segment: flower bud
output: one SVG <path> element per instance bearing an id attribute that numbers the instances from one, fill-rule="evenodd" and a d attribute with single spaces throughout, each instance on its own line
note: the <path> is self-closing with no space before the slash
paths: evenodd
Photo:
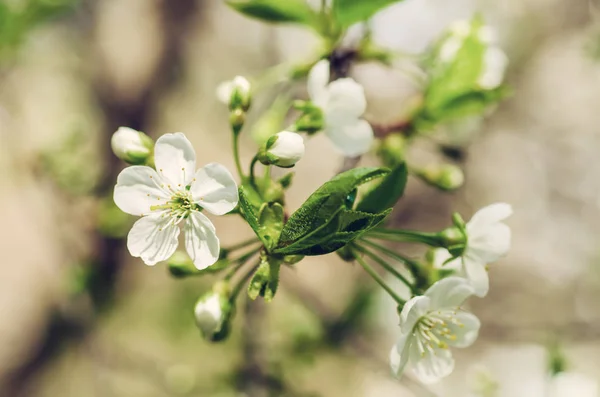
<path id="1" fill-rule="evenodd" d="M 279 167 L 286 168 L 292 167 L 303 157 L 305 150 L 303 139 L 300 135 L 294 132 L 286 131 L 282 131 L 270 138 L 259 154 L 259 161 L 265 165 L 275 165 Z"/>
<path id="2" fill-rule="evenodd" d="M 377 150 L 377 152 L 385 166 L 392 167 L 404 162 L 405 157 L 406 143 L 406 139 L 401 133 L 393 133 L 386 136 L 381 142 Z"/>
<path id="3" fill-rule="evenodd" d="M 229 299 L 228 286 L 217 284 L 213 290 L 200 298 L 197 302 L 194 310 L 195 314 L 196 323 L 204 338 L 210 341 L 216 342 L 225 339 L 229 333 L 230 320 L 233 312 L 233 307 Z"/>
<path id="4" fill-rule="evenodd" d="M 457 166 L 449 164 L 443 165 L 432 165 L 420 170 L 418 170 L 416 174 L 425 182 L 446 191 L 454 190 L 462 186 L 464 179 L 464 175 L 462 169 Z"/>
<path id="5" fill-rule="evenodd" d="M 233 80 L 221 83 L 217 89 L 217 96 L 220 101 L 225 104 L 228 105 L 231 110 L 238 109 L 245 111 L 249 110 L 251 99 L 251 86 L 248 80 L 241 76 L 236 76 Z"/>
<path id="6" fill-rule="evenodd" d="M 117 157 L 126 162 L 133 165 L 141 165 L 145 164 L 152 154 L 154 144 L 151 138 L 143 133 L 127 127 L 120 127 L 113 135 L 111 139 L 111 146 L 114 153 Z"/>
<path id="7" fill-rule="evenodd" d="M 442 231 L 439 235 L 441 239 L 443 245 L 449 252 L 453 257 L 457 257 L 462 255 L 466 247 L 467 239 L 465 235 L 461 229 L 457 227 L 451 227 Z"/>

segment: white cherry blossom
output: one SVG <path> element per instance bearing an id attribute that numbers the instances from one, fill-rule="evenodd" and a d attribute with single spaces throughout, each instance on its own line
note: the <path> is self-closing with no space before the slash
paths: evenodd
<path id="1" fill-rule="evenodd" d="M 354 157 L 364 154 L 370 149 L 374 139 L 373 130 L 369 123 L 360 117 L 365 113 L 367 104 L 363 87 L 351 78 L 341 78 L 330 83 L 330 66 L 328 60 L 321 60 L 311 70 L 308 77 L 308 91 L 311 101 L 322 110 L 324 119 L 324 131 L 337 149 L 347 156 Z"/>
<path id="2" fill-rule="evenodd" d="M 401 336 L 392 348 L 390 355 L 390 362 L 392 370 L 396 375 L 402 374 L 409 361 L 415 375 L 422 383 L 429 384 L 434 383 L 449 375 L 454 370 L 454 361 L 449 347 L 463 348 L 470 346 L 477 338 L 480 326 L 480 322 L 477 317 L 461 308 L 464 301 L 475 292 L 472 287 L 465 279 L 458 277 L 449 277 L 435 283 L 421 296 L 414 297 L 405 304 L 400 315 Z"/>
<path id="3" fill-rule="evenodd" d="M 304 156 L 305 150 L 304 141 L 301 135 L 294 132 L 287 131 L 283 131 L 278 133 L 269 139 L 266 146 L 266 153 L 270 154 L 273 158 L 273 164 L 280 167 L 292 167 Z"/>
<path id="4" fill-rule="evenodd" d="M 114 192 L 114 201 L 121 210 L 129 214 L 142 217 L 133 226 L 128 236 L 127 247 L 132 256 L 139 257 L 148 265 L 153 265 L 170 257 L 178 247 L 179 225 L 184 220 L 184 238 L 186 250 L 198 269 L 204 269 L 218 260 L 220 245 L 213 223 L 201 211 L 205 209 L 214 215 L 223 215 L 234 209 L 238 202 L 237 186 L 231 174 L 223 165 L 211 163 L 197 170 L 195 153 L 189 140 L 182 133 L 164 134 L 157 141 L 155 147 L 155 160 L 156 170 L 146 166 L 135 166 L 127 167 L 119 174 Z"/>
<path id="5" fill-rule="evenodd" d="M 466 226 L 466 245 L 462 255 L 452 260 L 449 252 L 445 249 L 435 249 L 433 262 L 435 267 L 453 270 L 459 275 L 468 279 L 475 291 L 475 295 L 482 297 L 486 296 L 489 290 L 489 276 L 487 270 L 487 264 L 496 261 L 508 253 L 511 243 L 511 229 L 502 222 L 512 214 L 512 207 L 505 203 L 497 203 L 483 208 L 476 212 Z"/>

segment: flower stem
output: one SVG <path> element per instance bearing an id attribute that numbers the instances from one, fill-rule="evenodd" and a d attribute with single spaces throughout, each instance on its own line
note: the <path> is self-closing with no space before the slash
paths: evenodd
<path id="1" fill-rule="evenodd" d="M 242 170 L 239 152 L 239 138 L 240 134 L 239 131 L 234 130 L 233 139 L 233 152 L 236 168 L 239 175 L 242 180 L 245 176 Z"/>
<path id="2" fill-rule="evenodd" d="M 365 247 L 354 243 L 354 247 L 361 252 L 365 254 L 380 265 L 386 270 L 391 273 L 405 284 L 413 293 L 417 292 L 415 287 L 411 284 L 409 280 L 405 277 L 396 269 L 391 265 L 381 258 L 374 253 L 370 251 Z"/>
<path id="3" fill-rule="evenodd" d="M 444 247 L 444 243 L 438 233 L 427 233 L 409 230 L 405 230 L 399 229 L 395 230 L 382 228 L 380 229 L 374 229 L 366 234 L 366 236 L 378 239 L 400 242 L 410 242 L 423 243 L 435 247 Z"/>
<path id="4" fill-rule="evenodd" d="M 225 251 L 232 252 L 237 250 L 248 246 L 254 243 L 256 243 L 261 242 L 255 237 L 253 237 L 233 245 L 224 249 Z"/>
<path id="5" fill-rule="evenodd" d="M 378 250 L 386 255 L 403 263 L 406 265 L 417 281 L 417 286 L 427 282 L 428 278 L 426 272 L 419 263 L 382 245 L 366 239 L 360 239 L 361 242 L 370 246 Z"/>
<path id="6" fill-rule="evenodd" d="M 259 258 L 258 263 L 250 268 L 237 282 L 233 288 L 230 297 L 230 301 L 235 301 L 235 300 L 246 283 L 258 268 L 261 262 Z"/>
<path id="7" fill-rule="evenodd" d="M 363 268 L 383 289 L 400 305 L 403 305 L 407 302 L 399 296 L 383 279 L 364 259 L 360 257 L 360 253 L 354 250 L 354 257 L 356 260 Z"/>
<path id="8" fill-rule="evenodd" d="M 225 280 L 230 280 L 248 261 L 255 255 L 260 251 L 258 249 L 254 249 L 245 254 L 231 261 L 231 263 L 238 263 L 232 268 L 231 268 L 225 277 Z"/>
<path id="9" fill-rule="evenodd" d="M 251 162 L 250 167 L 250 182 L 255 188 L 257 187 L 255 173 L 255 166 L 258 161 L 258 155 L 259 154 L 255 155 Z"/>

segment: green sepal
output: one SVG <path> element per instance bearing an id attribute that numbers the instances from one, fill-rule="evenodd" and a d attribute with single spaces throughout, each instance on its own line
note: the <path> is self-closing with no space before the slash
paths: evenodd
<path id="1" fill-rule="evenodd" d="M 356 206 L 356 210 L 371 213 L 377 213 L 392 208 L 403 195 L 407 181 L 408 175 L 407 167 L 405 163 L 400 163 L 393 168 L 391 172 L 387 175 L 374 187 L 363 195 L 363 196 Z"/>
<path id="2" fill-rule="evenodd" d="M 281 259 L 266 255 L 262 255 L 260 265 L 250 281 L 248 288 L 248 295 L 250 299 L 254 300 L 259 296 L 263 297 L 266 302 L 271 302 L 277 291 L 279 280 L 279 273 L 282 261 Z"/>

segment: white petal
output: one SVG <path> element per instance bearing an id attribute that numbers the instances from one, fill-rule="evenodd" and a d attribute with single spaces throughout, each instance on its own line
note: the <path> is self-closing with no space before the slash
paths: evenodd
<path id="1" fill-rule="evenodd" d="M 459 311 L 452 315 L 459 324 L 448 322 L 445 323 L 450 332 L 455 338 L 454 340 L 450 339 L 445 339 L 449 345 L 460 348 L 465 348 L 471 346 L 477 338 L 481 324 L 478 318 L 473 314 L 463 311 Z"/>
<path id="2" fill-rule="evenodd" d="M 150 213 L 150 206 L 155 205 L 164 204 L 171 197 L 161 186 L 164 182 L 154 169 L 144 166 L 130 166 L 121 171 L 117 178 L 117 183 L 113 195 L 114 202 L 121 210 L 129 214 L 139 216 Z"/>
<path id="3" fill-rule="evenodd" d="M 212 265 L 218 260 L 220 248 L 220 242 L 216 235 L 214 226 L 210 220 L 204 215 L 197 211 L 193 211 L 189 216 L 185 224 L 184 231 L 185 243 L 186 249 L 196 268 L 202 270 Z"/>
<path id="4" fill-rule="evenodd" d="M 468 297 L 474 294 L 474 289 L 467 280 L 459 277 L 449 277 L 438 281 L 429 288 L 425 294 L 431 301 L 431 310 L 436 310 L 461 306 Z"/>
<path id="5" fill-rule="evenodd" d="M 411 341 L 410 337 L 411 333 L 407 334 L 403 334 L 393 346 L 390 353 L 390 365 L 393 373 L 397 376 L 401 375 L 408 361 L 409 357 L 409 348 Z"/>
<path id="6" fill-rule="evenodd" d="M 417 343 L 412 343 L 410 347 L 410 360 L 413 366 L 413 370 L 417 378 L 424 384 L 432 384 L 451 374 L 454 368 L 454 360 L 449 349 L 443 349 L 434 345 L 430 348 L 436 353 L 434 354 L 429 350 L 425 349 L 423 354 L 419 348 Z"/>
<path id="7" fill-rule="evenodd" d="M 205 337 L 209 337 L 220 330 L 222 323 L 222 309 L 219 295 L 214 294 L 209 297 L 198 302 L 195 307 L 195 314 L 196 322 Z"/>
<path id="8" fill-rule="evenodd" d="M 481 88 L 489 90 L 497 88 L 501 85 L 504 78 L 505 71 L 508 65 L 508 58 L 502 50 L 496 47 L 490 47 L 485 51 L 483 62 L 483 71 L 479 77 L 478 84 Z"/>
<path id="9" fill-rule="evenodd" d="M 307 83 L 307 89 L 311 100 L 319 106 L 323 105 L 323 100 L 326 95 L 325 89 L 330 80 L 330 65 L 328 60 L 321 60 L 315 64 L 309 73 Z"/>
<path id="10" fill-rule="evenodd" d="M 431 250 L 428 254 L 430 256 L 433 267 L 439 269 L 449 269 L 449 265 L 448 260 L 452 258 L 452 256 L 447 249 L 443 248 L 436 248 Z"/>
<path id="11" fill-rule="evenodd" d="M 482 297 L 486 296 L 489 290 L 489 277 L 487 272 L 485 263 L 480 262 L 476 259 L 465 256 L 463 259 L 463 264 L 466 275 L 474 290 L 475 296 Z"/>
<path id="12" fill-rule="evenodd" d="M 481 227 L 499 222 L 504 220 L 511 216 L 513 212 L 512 208 L 509 204 L 505 203 L 496 203 L 485 207 L 476 212 L 468 223 L 467 226 L 468 229 L 477 229 Z"/>
<path id="13" fill-rule="evenodd" d="M 362 116 L 366 109 L 367 104 L 363 87 L 351 78 L 343 78 L 334 81 L 327 86 L 327 102 L 324 109 L 326 124 L 331 125 L 347 124 L 353 120 Z"/>
<path id="14" fill-rule="evenodd" d="M 416 296 L 408 301 L 404 306 L 400 314 L 400 322 L 401 332 L 404 334 L 409 334 L 413 329 L 417 321 L 429 311 L 431 304 L 431 302 L 429 298 L 425 296 Z"/>
<path id="15" fill-rule="evenodd" d="M 131 255 L 135 257 L 140 257 L 148 265 L 153 265 L 157 263 L 168 259 L 175 251 L 178 245 L 179 228 L 170 222 L 170 218 L 161 213 L 155 213 L 148 216 L 143 217 L 134 224 L 128 235 L 127 242 L 127 246 Z"/>
<path id="16" fill-rule="evenodd" d="M 272 146 L 267 151 L 278 158 L 276 165 L 286 167 L 295 165 L 304 155 L 305 149 L 303 137 L 298 133 L 287 131 L 282 131 L 276 134 L 277 138 Z"/>
<path id="17" fill-rule="evenodd" d="M 374 140 L 374 136 L 373 131 L 369 123 L 364 120 L 356 120 L 351 123 L 346 125 L 340 125 L 327 128 L 325 132 L 333 143 L 335 147 L 348 157 L 355 157 L 363 154 L 369 151 Z"/>
<path id="18" fill-rule="evenodd" d="M 463 38 L 451 36 L 443 44 L 439 51 L 439 57 L 440 61 L 448 63 L 453 61 L 463 44 Z"/>
<path id="19" fill-rule="evenodd" d="M 492 263 L 508 253 L 511 243 L 511 230 L 507 225 L 500 223 L 489 225 L 486 229 L 479 230 L 471 232 L 467 229 L 468 240 L 467 243 L 467 255 L 478 258 L 483 263 Z"/>
<path id="20" fill-rule="evenodd" d="M 183 188 L 191 182 L 195 171 L 196 163 L 196 159 L 195 152 L 190 142 L 182 132 L 162 135 L 157 141 L 155 147 L 155 163 L 157 171 L 164 177 L 171 182 L 173 189 Z"/>
<path id="21" fill-rule="evenodd" d="M 222 103 L 226 105 L 229 105 L 231 97 L 233 90 L 233 82 L 231 81 L 224 81 L 217 86 L 216 93 L 217 99 Z"/>
<path id="22" fill-rule="evenodd" d="M 197 170 L 191 185 L 190 191 L 195 202 L 215 215 L 223 215 L 235 208 L 238 202 L 238 190 L 237 185 L 232 175 L 225 166 L 217 163 L 211 163 Z"/>

